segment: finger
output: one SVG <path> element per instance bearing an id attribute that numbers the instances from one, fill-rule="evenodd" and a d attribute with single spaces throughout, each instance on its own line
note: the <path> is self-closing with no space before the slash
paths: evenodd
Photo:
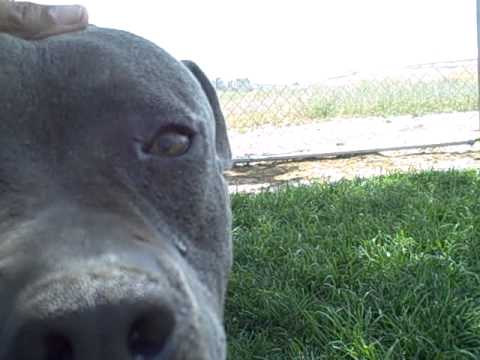
<path id="1" fill-rule="evenodd" d="M 81 30 L 87 27 L 88 23 L 88 12 L 83 6 L 77 5 L 52 6 L 35 4 L 28 2 L 17 2 L 0 0 L 0 32 L 5 32 L 27 39 L 39 39 L 58 34 Z"/>
<path id="2" fill-rule="evenodd" d="M 39 17 L 44 18 L 46 23 L 50 23 L 53 25 L 49 27 L 44 31 L 39 31 L 33 35 L 32 39 L 39 39 L 57 34 L 83 30 L 88 26 L 88 12 L 83 6 L 77 5 L 66 5 L 62 6 L 49 6 L 45 9 L 43 9 L 42 16 Z"/>

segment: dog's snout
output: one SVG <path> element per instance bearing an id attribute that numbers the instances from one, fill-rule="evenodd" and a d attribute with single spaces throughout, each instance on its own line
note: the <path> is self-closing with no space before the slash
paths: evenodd
<path id="1" fill-rule="evenodd" d="M 175 318 L 172 312 L 167 309 L 160 310 L 140 315 L 129 328 L 128 337 L 128 350 L 132 359 L 152 359 L 164 352 L 168 341 L 175 327 Z"/>
<path id="2" fill-rule="evenodd" d="M 47 334 L 43 340 L 44 344 L 44 349 L 40 350 L 45 354 L 40 356 L 41 359 L 58 360 L 74 360 L 73 348 L 72 344 L 69 339 L 62 335 L 53 333 L 48 336 Z M 35 356 L 32 354 L 28 356 Z"/>
<path id="3" fill-rule="evenodd" d="M 58 319 L 52 318 L 26 320 L 15 336 L 10 358 L 18 360 L 66 360 L 110 358 L 132 360 L 165 358 L 173 349 L 169 345 L 176 326 L 176 321 L 173 311 L 168 307 L 160 307 L 146 311 L 138 311 L 133 307 L 127 308 L 117 305 L 115 310 L 104 306 L 90 310 L 90 314 L 74 314 L 66 315 Z M 78 316 L 89 316 L 91 321 L 81 321 Z M 121 323 L 128 318 L 133 318 L 126 323 Z M 100 333 L 98 327 L 102 328 Z"/>
<path id="4" fill-rule="evenodd" d="M 98 273 L 77 275 L 77 281 L 62 275 L 41 283 L 34 290 L 38 297 L 22 296 L 19 300 L 18 312 L 11 315 L 10 342 L 7 359 L 33 360 L 130 359 L 134 360 L 171 358 L 175 350 L 174 339 L 178 334 L 179 323 L 181 322 L 178 304 L 167 285 L 160 280 L 151 280 L 125 273 L 123 278 L 118 274 L 111 278 L 99 277 Z M 149 291 L 137 290 L 150 287 Z"/>

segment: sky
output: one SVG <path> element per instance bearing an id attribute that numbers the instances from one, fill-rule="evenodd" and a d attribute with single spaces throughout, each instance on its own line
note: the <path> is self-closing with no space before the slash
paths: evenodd
<path id="1" fill-rule="evenodd" d="M 357 71 L 387 71 L 409 65 L 432 62 L 472 59 L 477 57 L 476 11 L 475 0 L 235 0 L 177 0 L 173 1 L 143 0 L 128 1 L 122 0 L 59 0 L 43 0 L 47 4 L 66 4 L 79 3 L 89 8 L 90 22 L 98 26 L 110 27 L 130 31 L 151 40 L 179 59 L 190 59 L 198 63 L 211 79 L 219 77 L 225 79 L 247 78 L 257 83 L 274 83 L 313 82 Z"/>

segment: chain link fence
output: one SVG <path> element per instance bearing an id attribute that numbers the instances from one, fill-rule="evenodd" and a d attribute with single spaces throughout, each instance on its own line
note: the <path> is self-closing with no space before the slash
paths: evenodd
<path id="1" fill-rule="evenodd" d="M 469 128 L 468 136 L 472 136 L 473 127 L 478 128 L 478 82 L 477 59 L 424 64 L 411 66 L 384 74 L 372 73 L 353 73 L 333 78 L 314 84 L 267 85 L 255 84 L 247 79 L 239 79 L 227 82 L 221 79 L 214 81 L 227 122 L 233 137 L 234 156 L 248 156 L 254 154 L 282 154 L 309 150 L 302 145 L 311 133 L 312 126 L 323 126 L 330 134 L 324 132 L 307 142 L 325 143 L 331 137 L 330 148 L 322 148 L 328 150 L 347 145 L 340 132 L 351 130 L 355 133 L 346 136 L 364 136 L 350 125 L 343 130 L 335 127 L 332 123 L 345 123 L 348 118 L 350 124 L 364 124 L 359 126 L 364 128 L 384 125 L 399 122 L 392 119 L 421 118 L 437 114 L 437 124 L 446 119 L 452 128 L 443 131 L 443 137 L 436 137 L 431 128 L 423 125 L 429 132 L 423 135 L 433 135 L 431 140 L 438 141 L 459 140 L 451 131 L 456 126 Z M 374 148 L 383 144 L 381 140 L 389 137 L 398 138 L 403 134 L 382 135 L 378 133 L 371 143 L 354 145 L 350 140 L 351 146 Z M 279 142 L 296 141 L 296 146 L 285 149 L 275 147 L 274 138 L 280 132 Z M 244 137 L 239 141 L 237 135 L 243 133 L 258 134 L 249 141 Z M 306 131 L 305 135 L 297 135 L 296 140 L 291 137 L 299 127 Z M 354 119 L 381 119 L 381 124 L 371 120 L 367 123 L 358 121 L 354 123 Z M 418 139 L 414 137 L 414 141 L 428 144 L 430 139 Z M 394 140 L 387 140 L 387 145 L 392 144 Z M 260 143 L 261 149 L 253 149 Z M 462 119 L 456 124 L 458 116 Z M 447 137 L 453 135 L 452 140 Z"/>

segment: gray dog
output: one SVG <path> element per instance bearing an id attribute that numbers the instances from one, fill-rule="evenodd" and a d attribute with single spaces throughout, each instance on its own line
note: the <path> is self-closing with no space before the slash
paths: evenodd
<path id="1" fill-rule="evenodd" d="M 150 42 L 125 32 L 91 27 L 84 31 L 55 36 L 39 41 L 27 41 L 0 33 L 0 360 L 193 359 L 225 359 L 226 353 L 223 313 L 224 299 L 231 262 L 230 204 L 223 172 L 232 162 L 224 121 L 214 89 L 200 69 L 192 62 L 179 62 Z"/>

